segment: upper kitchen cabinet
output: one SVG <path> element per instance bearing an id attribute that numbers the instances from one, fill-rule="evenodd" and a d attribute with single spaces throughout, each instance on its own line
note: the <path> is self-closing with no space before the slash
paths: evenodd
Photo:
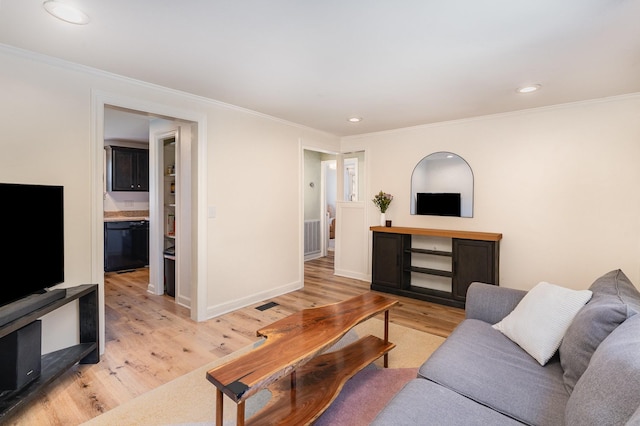
<path id="1" fill-rule="evenodd" d="M 117 146 L 107 146 L 107 180 L 109 191 L 132 191 L 149 192 L 149 152 L 145 149 L 132 148 Z"/>

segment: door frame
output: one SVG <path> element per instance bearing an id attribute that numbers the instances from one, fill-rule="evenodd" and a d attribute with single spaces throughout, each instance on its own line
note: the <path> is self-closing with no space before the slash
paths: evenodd
<path id="1" fill-rule="evenodd" d="M 322 247 L 321 256 L 326 257 L 328 253 L 329 237 L 329 224 L 327 216 L 327 175 L 326 168 L 331 166 L 329 165 L 333 163 L 336 169 L 336 204 L 337 202 L 337 154 L 334 160 L 321 160 L 321 226 L 323 231 L 321 241 Z M 337 205 L 334 209 L 337 210 Z M 335 210 L 334 212 L 334 218 L 335 216 Z"/>
<path id="2" fill-rule="evenodd" d="M 207 159 L 207 120 L 206 115 L 196 111 L 177 108 L 167 105 L 97 90 L 91 90 L 91 120 L 92 194 L 91 221 L 92 225 L 91 234 L 93 245 L 91 264 L 92 282 L 99 283 L 99 307 L 101 344 L 100 353 L 104 352 L 105 321 L 104 310 L 104 220 L 103 201 L 104 179 L 103 153 L 104 147 L 104 112 L 105 106 L 119 107 L 159 117 L 168 117 L 195 123 L 197 127 L 197 135 L 194 139 L 197 158 Z M 207 242 L 205 238 L 198 238 L 192 243 L 196 254 L 193 258 L 195 275 L 192 284 L 191 319 L 198 321 L 206 320 L 207 294 Z M 197 165 L 195 178 L 197 182 L 196 205 L 196 226 L 198 231 L 191 235 L 207 235 L 207 198 L 206 194 L 208 169 L 206 160 Z"/>
<path id="3" fill-rule="evenodd" d="M 299 195 L 300 203 L 299 214 L 300 234 L 299 241 L 300 263 L 299 273 L 301 278 L 301 282 L 304 282 L 304 265 L 305 261 L 304 248 L 304 221 L 305 205 L 304 188 L 307 184 L 305 181 L 304 152 L 309 151 L 338 156 L 339 152 L 328 149 L 310 145 L 305 145 L 300 139 L 299 145 L 300 172 Z M 324 182 L 321 178 L 321 209 L 325 204 L 325 193 Z M 325 232 L 321 232 L 321 244 L 323 248 L 320 254 L 326 256 L 325 239 Z M 321 218 L 321 227 L 326 228 L 326 215 L 322 211 Z M 340 185 L 340 178 L 337 176 L 338 182 L 335 184 Z M 339 194 L 340 190 L 338 186 L 335 193 Z M 321 169 L 321 175 L 324 173 Z"/>

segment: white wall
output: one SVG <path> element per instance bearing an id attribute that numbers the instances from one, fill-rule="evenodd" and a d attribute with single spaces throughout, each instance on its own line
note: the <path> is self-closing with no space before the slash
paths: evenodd
<path id="1" fill-rule="evenodd" d="M 300 147 L 302 141 L 338 151 L 339 138 L 235 107 L 103 73 L 0 45 L 0 92 L 4 95 L 0 108 L 0 127 L 4 131 L 0 143 L 0 181 L 13 182 L 60 184 L 65 186 L 65 287 L 97 281 L 103 301 L 103 276 L 92 265 L 102 258 L 102 238 L 96 227 L 102 223 L 102 212 L 92 207 L 103 200 L 99 182 L 92 180 L 103 172 L 94 170 L 99 129 L 92 133 L 92 94 L 99 92 L 153 106 L 162 105 L 168 110 L 189 111 L 205 117 L 206 125 L 201 136 L 207 145 L 203 168 L 209 172 L 196 190 L 206 193 L 205 205 L 213 207 L 217 215 L 206 220 L 206 229 L 197 230 L 198 238 L 205 238 L 206 308 L 211 315 L 302 285 L 302 212 Z M 45 322 L 45 352 L 74 343 L 75 336 L 68 336 L 67 327 L 75 331 L 73 313 L 65 314 Z M 104 331 L 104 312 L 101 308 L 101 324 Z"/>
<path id="2" fill-rule="evenodd" d="M 500 282 L 502 286 L 527 289 L 544 280 L 576 288 L 587 288 L 595 278 L 613 269 L 621 268 L 636 285 L 640 283 L 640 104 L 640 94 L 615 98 L 430 125 L 342 139 L 343 152 L 367 148 L 369 197 L 381 189 L 395 196 L 387 214 L 396 226 L 426 227 L 494 232 L 502 233 L 500 260 Z M 410 178 L 415 165 L 428 154 L 438 151 L 451 151 L 463 157 L 471 165 L 475 180 L 474 218 L 454 218 L 410 215 Z M 367 202 L 369 225 L 375 225 L 378 217 L 374 204 Z"/>

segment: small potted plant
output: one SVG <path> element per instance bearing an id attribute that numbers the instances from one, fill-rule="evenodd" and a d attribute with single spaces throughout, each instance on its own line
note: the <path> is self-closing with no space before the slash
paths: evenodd
<path id="1" fill-rule="evenodd" d="M 386 216 L 385 214 L 393 198 L 392 194 L 386 193 L 381 190 L 378 194 L 376 194 L 372 200 L 373 202 L 380 211 L 381 215 L 380 216 L 380 226 L 386 226 Z"/>

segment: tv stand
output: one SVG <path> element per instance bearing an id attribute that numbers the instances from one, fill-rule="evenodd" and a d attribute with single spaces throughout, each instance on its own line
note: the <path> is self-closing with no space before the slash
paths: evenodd
<path id="1" fill-rule="evenodd" d="M 37 310 L 66 296 L 66 289 L 54 289 L 54 290 L 38 294 L 32 294 L 7 305 L 0 307 L 0 327 L 19 318 L 33 311 Z"/>
<path id="2" fill-rule="evenodd" d="M 502 233 L 493 233 L 422 228 L 388 227 L 374 226 L 370 228 L 373 232 L 372 275 L 371 289 L 459 308 L 465 308 L 467 288 L 474 281 L 499 285 L 499 250 Z M 450 248 L 424 245 L 425 241 L 434 238 L 450 241 Z M 433 280 L 442 283 L 447 282 L 448 287 L 431 287 L 419 284 L 427 280 Z"/>
<path id="3" fill-rule="evenodd" d="M 79 339 L 81 343 L 41 356 L 41 376 L 22 388 L 17 390 L 0 390 L 0 424 L 4 421 L 9 414 L 14 412 L 19 407 L 33 400 L 41 389 L 51 383 L 78 362 L 82 364 L 99 363 L 99 347 L 98 330 L 99 326 L 98 309 L 98 284 L 86 284 L 61 290 L 58 295 L 62 293 L 62 297 L 47 304 L 23 314 L 17 318 L 0 326 L 0 339 L 36 321 L 43 316 L 71 302 L 78 301 L 79 315 Z M 6 355 L 0 352 L 0 360 Z M 74 333 L 75 329 L 68 332 Z"/>

